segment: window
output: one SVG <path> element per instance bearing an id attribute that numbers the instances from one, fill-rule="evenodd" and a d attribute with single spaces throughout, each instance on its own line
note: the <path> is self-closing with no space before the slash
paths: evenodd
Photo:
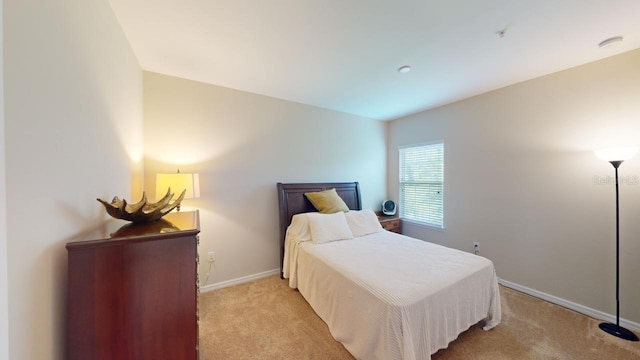
<path id="1" fill-rule="evenodd" d="M 400 215 L 407 220 L 439 228 L 444 228 L 443 217 L 443 202 L 444 196 L 443 192 L 444 180 L 444 145 L 442 141 L 425 144 L 404 147 L 399 149 L 400 203 Z"/>

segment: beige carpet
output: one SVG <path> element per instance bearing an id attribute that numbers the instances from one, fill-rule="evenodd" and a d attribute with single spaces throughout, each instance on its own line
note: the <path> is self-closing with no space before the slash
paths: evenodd
<path id="1" fill-rule="evenodd" d="M 255 281 L 201 294 L 200 299 L 200 355 L 202 360 L 313 359 L 349 360 L 354 359 L 342 346 L 332 338 L 325 323 L 316 315 L 298 291 L 289 288 L 277 275 Z M 501 286 L 503 320 L 499 326 L 485 333 L 478 324 L 462 334 L 446 348 L 431 356 L 435 360 L 453 360 L 464 359 L 485 360 L 516 359 L 520 360 L 535 359 L 581 360 L 586 359 L 618 359 L 623 360 L 640 359 L 640 343 L 624 341 L 602 332 L 597 326 L 599 321 Z"/>

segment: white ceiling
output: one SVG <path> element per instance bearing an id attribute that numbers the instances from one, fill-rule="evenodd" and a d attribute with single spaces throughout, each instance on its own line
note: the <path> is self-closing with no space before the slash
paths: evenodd
<path id="1" fill-rule="evenodd" d="M 640 0 L 294 0 L 109 0 L 116 15 L 143 69 L 160 73 L 378 119 L 389 120 L 634 49 L 640 48 Z M 619 35 L 624 36 L 623 44 L 607 49 L 600 49 L 597 44 L 606 38 Z M 413 70 L 405 75 L 396 72 L 401 65 L 411 65 Z M 497 31 L 507 28 L 506 36 L 499 38 Z"/>

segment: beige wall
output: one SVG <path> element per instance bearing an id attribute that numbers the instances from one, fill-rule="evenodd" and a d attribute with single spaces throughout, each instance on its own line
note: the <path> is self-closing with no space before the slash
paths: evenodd
<path id="1" fill-rule="evenodd" d="M 207 271 L 206 252 L 216 251 L 215 267 L 207 284 L 214 284 L 279 268 L 277 182 L 359 181 L 362 187 L 364 207 L 377 209 L 386 194 L 386 123 L 346 114 L 192 81 L 146 72 L 144 78 L 145 144 L 145 189 L 154 194 L 155 172 L 173 172 L 179 167 L 182 172 L 200 172 L 201 198 L 184 202 L 185 206 L 195 206 L 201 211 L 200 276 L 203 283 Z"/>
<path id="2" fill-rule="evenodd" d="M 61 1 L 4 0 L 4 68 L 6 175 L 7 203 L 9 207 L 7 214 L 9 297 L 9 359 L 64 359 L 67 241 L 81 239 L 84 231 L 91 229 L 107 217 L 95 197 L 132 196 L 132 187 L 141 188 L 142 156 L 142 72 L 106 0 Z"/>
<path id="3" fill-rule="evenodd" d="M 2 5 L 3 1 L 0 0 L 0 360 L 9 360 L 9 354 L 8 315 L 8 288 L 7 265 L 7 243 L 6 220 L 6 196 L 5 145 L 4 128 L 5 124 L 4 115 L 4 95 L 3 56 L 3 36 Z"/>
<path id="4" fill-rule="evenodd" d="M 613 144 L 640 143 L 640 50 L 631 52 L 515 85 L 391 122 L 389 129 L 388 174 L 389 194 L 398 197 L 397 146 L 439 139 L 445 140 L 445 231 L 436 231 L 408 224 L 404 228 L 407 234 L 470 252 L 473 240 L 481 243 L 481 254 L 494 261 L 500 278 L 610 314 L 615 314 L 615 195 L 613 182 L 598 185 L 597 178 L 606 181 L 615 174 L 612 166 L 594 156 L 592 150 Z M 640 220 L 640 156 L 621 165 L 620 174 L 632 181 L 621 184 L 621 317 L 640 323 L 640 287 L 636 278 L 640 272 Z"/>

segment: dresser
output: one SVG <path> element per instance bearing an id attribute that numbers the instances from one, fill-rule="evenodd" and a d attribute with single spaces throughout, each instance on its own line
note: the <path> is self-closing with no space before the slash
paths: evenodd
<path id="1" fill-rule="evenodd" d="M 67 347 L 67 360 L 114 359 L 125 360 L 198 359 L 198 306 L 197 253 L 199 226 L 199 213 L 195 212 L 172 212 L 159 220 L 148 224 L 136 225 L 120 220 L 111 220 L 102 227 L 86 237 L 86 241 L 69 242 L 66 246 L 68 253 Z"/>

